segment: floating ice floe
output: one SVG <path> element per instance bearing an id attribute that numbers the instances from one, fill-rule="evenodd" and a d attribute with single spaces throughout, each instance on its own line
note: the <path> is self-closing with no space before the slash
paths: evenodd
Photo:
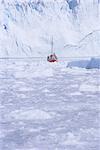
<path id="1" fill-rule="evenodd" d="M 98 85 L 94 85 L 82 84 L 80 87 L 80 91 L 83 92 L 100 92 L 100 86 Z"/>
<path id="2" fill-rule="evenodd" d="M 74 96 L 78 96 L 83 94 L 80 92 L 74 92 L 69 95 Z"/>
<path id="3" fill-rule="evenodd" d="M 5 136 L 5 135 L 3 131 L 4 130 L 0 130 L 0 138 L 6 137 Z"/>
<path id="4" fill-rule="evenodd" d="M 17 110 L 10 113 L 8 117 L 9 119 L 22 120 L 42 120 L 51 119 L 53 116 L 47 112 L 42 110 L 36 109 L 32 109 L 34 110 Z"/>
<path id="5" fill-rule="evenodd" d="M 23 148 L 19 148 L 14 150 L 40 150 L 37 148 L 27 148 L 21 149 Z"/>
<path id="6" fill-rule="evenodd" d="M 32 78 L 41 77 L 41 78 L 53 76 L 53 70 L 52 66 L 48 65 L 41 65 L 40 63 L 40 65 L 33 67 L 30 68 L 23 71 L 23 70 L 19 72 L 16 72 L 15 74 L 15 78 Z"/>
<path id="7" fill-rule="evenodd" d="M 79 137 L 75 136 L 74 134 L 69 132 L 67 135 L 66 140 L 64 140 L 63 144 L 66 145 L 77 145 L 81 144 Z"/>

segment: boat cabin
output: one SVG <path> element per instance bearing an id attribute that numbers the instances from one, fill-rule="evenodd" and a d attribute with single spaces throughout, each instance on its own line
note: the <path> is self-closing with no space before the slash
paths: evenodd
<path id="1" fill-rule="evenodd" d="M 54 54 L 56 53 L 52 54 L 48 56 L 47 57 L 47 61 L 52 62 L 57 62 L 58 60 L 57 56 Z"/>

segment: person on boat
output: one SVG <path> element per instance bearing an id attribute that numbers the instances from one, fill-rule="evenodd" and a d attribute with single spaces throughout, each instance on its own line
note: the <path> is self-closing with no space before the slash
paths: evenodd
<path id="1" fill-rule="evenodd" d="M 49 61 L 49 56 L 47 56 L 47 61 Z"/>
<path id="2" fill-rule="evenodd" d="M 53 60 L 53 55 L 51 54 L 50 56 L 50 60 Z"/>
<path id="3" fill-rule="evenodd" d="M 55 52 L 53 55 L 53 59 L 57 60 L 58 59 L 56 55 L 55 56 Z"/>
<path id="4" fill-rule="evenodd" d="M 48 62 L 52 61 L 52 55 L 48 56 L 47 57 L 47 61 L 50 61 Z"/>

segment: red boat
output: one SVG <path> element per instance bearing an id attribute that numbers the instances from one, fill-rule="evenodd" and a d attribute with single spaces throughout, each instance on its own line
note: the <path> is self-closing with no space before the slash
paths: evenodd
<path id="1" fill-rule="evenodd" d="M 53 51 L 54 51 L 53 46 L 54 45 L 53 42 L 53 38 L 52 36 L 51 47 L 51 55 L 47 56 L 47 61 L 50 62 L 58 62 L 58 58 L 57 57 Z"/>
<path id="2" fill-rule="evenodd" d="M 47 57 L 47 61 L 52 62 L 58 62 L 58 59 L 56 55 L 54 54 L 56 53 L 52 54 L 51 55 Z"/>

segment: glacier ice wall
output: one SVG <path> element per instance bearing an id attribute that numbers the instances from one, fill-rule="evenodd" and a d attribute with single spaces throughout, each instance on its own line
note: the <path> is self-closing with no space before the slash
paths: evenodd
<path id="1" fill-rule="evenodd" d="M 38 57 L 36 56 L 43 57 L 50 53 L 52 35 L 54 40 L 54 47 L 55 51 L 58 55 L 64 57 L 75 56 L 100 56 L 100 1 L 98 0 L 60 0 L 0 0 L 0 57 Z"/>

